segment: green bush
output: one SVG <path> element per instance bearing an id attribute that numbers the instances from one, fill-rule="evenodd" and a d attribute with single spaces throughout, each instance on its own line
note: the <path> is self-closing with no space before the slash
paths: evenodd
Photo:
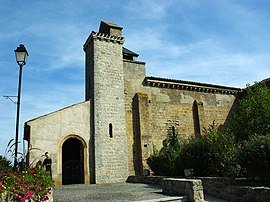
<path id="1" fill-rule="evenodd" d="M 239 146 L 239 162 L 241 166 L 247 169 L 247 173 L 249 178 L 251 179 L 255 179 L 255 177 L 259 177 L 262 180 L 266 179 L 270 179 L 270 135 L 263 136 L 259 135 L 254 135 L 247 141 L 243 141 Z"/>
<path id="2" fill-rule="evenodd" d="M 153 154 L 147 159 L 147 163 L 155 175 L 170 176 L 175 175 L 175 166 L 176 158 L 178 157 L 180 149 L 180 144 L 178 139 L 178 135 L 175 133 L 171 134 L 168 134 L 167 138 L 163 141 L 163 146 L 161 150 L 158 152 L 155 148 Z"/>
<path id="3" fill-rule="evenodd" d="M 205 162 L 205 158 L 204 156 L 207 152 L 208 151 L 208 147 L 207 143 L 201 135 L 197 135 L 192 137 L 189 142 L 184 145 L 177 159 L 176 164 L 176 169 L 178 174 L 181 174 L 184 169 L 194 169 L 195 174 L 198 176 L 204 176 L 207 172 L 207 167 L 208 165 L 206 160 Z"/>
<path id="4" fill-rule="evenodd" d="M 236 148 L 234 137 L 230 133 L 223 131 L 219 131 L 214 124 L 205 130 L 205 135 L 196 135 L 192 136 L 188 142 L 183 147 L 177 160 L 178 171 L 185 169 L 194 169 L 194 174 L 197 176 L 233 176 L 237 174 L 236 166 L 237 146 Z"/>
<path id="5" fill-rule="evenodd" d="M 12 171 L 11 161 L 9 160 L 5 157 L 0 155 L 0 173 L 9 172 L 7 171 Z"/>
<path id="6" fill-rule="evenodd" d="M 240 142 L 244 140 L 247 140 L 256 134 L 265 135 L 270 134 L 270 90 L 265 83 L 255 83 L 253 86 L 247 85 L 246 92 L 246 96 L 239 101 L 238 111 L 234 116 L 232 121 L 231 128 L 237 139 Z"/>

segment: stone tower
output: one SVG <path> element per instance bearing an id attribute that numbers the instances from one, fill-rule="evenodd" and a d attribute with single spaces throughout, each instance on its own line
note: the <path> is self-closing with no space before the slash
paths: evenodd
<path id="1" fill-rule="evenodd" d="M 127 143 L 126 130 L 125 109 L 124 88 L 123 59 L 122 46 L 124 42 L 124 38 L 122 35 L 122 28 L 111 22 L 101 21 L 99 32 L 92 32 L 84 45 L 84 49 L 86 56 L 86 72 L 85 99 L 91 101 L 91 124 L 90 122 L 91 129 L 89 149 L 90 157 L 90 169 L 91 183 L 108 183 L 124 181 L 128 178 L 128 162 Z"/>

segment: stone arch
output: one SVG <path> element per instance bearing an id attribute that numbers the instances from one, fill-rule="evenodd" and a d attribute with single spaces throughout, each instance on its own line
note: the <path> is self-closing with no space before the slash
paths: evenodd
<path id="1" fill-rule="evenodd" d="M 63 138 L 59 143 L 59 172 L 62 177 L 61 178 L 61 184 L 68 184 L 89 183 L 87 168 L 87 145 L 84 139 L 81 137 L 77 135 L 68 135 Z M 68 150 L 72 148 L 73 153 L 72 154 L 75 159 L 70 158 L 70 160 L 68 155 L 72 153 L 67 154 Z M 71 171 L 71 169 L 75 169 L 74 168 L 78 169 L 75 171 Z M 67 171 L 68 167 L 70 171 Z M 72 172 L 72 176 L 70 176 L 71 174 Z M 70 164 L 67 166 L 65 165 Z M 77 175 L 76 177 L 74 176 Z"/>

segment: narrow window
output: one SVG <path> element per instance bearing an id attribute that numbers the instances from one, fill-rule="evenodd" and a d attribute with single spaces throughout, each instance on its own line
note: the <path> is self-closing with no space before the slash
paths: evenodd
<path id="1" fill-rule="evenodd" d="M 196 100 L 195 100 L 193 104 L 193 112 L 194 128 L 194 133 L 196 134 L 200 134 L 200 122 L 199 115 L 198 104 Z"/>
<path id="2" fill-rule="evenodd" d="M 109 134 L 110 138 L 113 138 L 113 134 L 112 123 L 110 123 L 109 126 Z"/>
<path id="3" fill-rule="evenodd" d="M 175 135 L 175 128 L 176 127 L 172 126 L 172 133 L 174 137 Z"/>

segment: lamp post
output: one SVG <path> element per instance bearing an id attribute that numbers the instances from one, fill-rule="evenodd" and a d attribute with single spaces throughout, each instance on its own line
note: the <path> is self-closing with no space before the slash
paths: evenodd
<path id="1" fill-rule="evenodd" d="M 14 168 L 16 168 L 18 164 L 18 158 L 17 160 L 18 150 L 18 145 L 19 127 L 20 107 L 21 86 L 22 74 L 22 68 L 26 63 L 28 55 L 28 53 L 24 45 L 20 44 L 15 51 L 16 61 L 19 66 L 19 78 L 18 89 L 17 104 L 17 108 L 16 125 L 15 142 L 15 151 L 14 164 Z"/>

